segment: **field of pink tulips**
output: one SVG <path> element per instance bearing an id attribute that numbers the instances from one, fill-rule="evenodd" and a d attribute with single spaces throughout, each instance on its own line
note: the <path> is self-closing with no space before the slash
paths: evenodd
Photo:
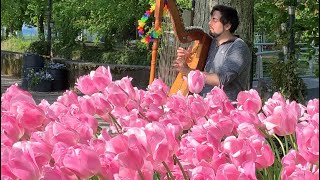
<path id="1" fill-rule="evenodd" d="M 120 80 L 112 80 L 110 69 L 101 66 L 87 75 L 78 78 L 75 87 L 83 93 L 81 96 L 70 90 L 65 91 L 54 103 L 50 104 L 44 99 L 37 105 L 30 93 L 22 90 L 16 84 L 9 87 L 1 98 L 1 180 L 8 180 L 76 180 L 80 179 L 123 180 L 175 180 L 238 180 L 270 179 L 294 180 L 319 180 L 319 99 L 314 99 L 305 104 L 287 100 L 279 93 L 274 93 L 272 97 L 263 103 L 256 90 L 239 92 L 236 102 L 230 102 L 222 89 L 216 87 L 204 98 L 196 94 L 185 97 L 180 94 L 168 96 L 169 87 L 157 78 L 145 91 L 132 86 L 130 77 L 125 77 Z M 194 71 L 188 75 L 196 83 L 188 83 L 191 92 L 199 92 L 203 86 L 203 78 L 200 72 Z M 98 126 L 97 115 L 111 125 L 102 128 Z"/>

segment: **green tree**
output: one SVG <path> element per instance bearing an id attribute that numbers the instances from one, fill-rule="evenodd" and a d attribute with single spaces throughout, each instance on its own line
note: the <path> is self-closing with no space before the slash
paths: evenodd
<path id="1" fill-rule="evenodd" d="M 27 2 L 23 0 L 1 0 L 1 27 L 6 27 L 6 36 L 10 35 L 9 34 L 9 33 L 13 35 L 14 33 L 14 31 L 20 31 L 26 18 L 25 11 L 27 7 Z"/>
<path id="2" fill-rule="evenodd" d="M 295 24 L 294 29 L 297 35 L 296 41 L 300 41 L 309 43 L 315 40 L 318 45 L 319 31 L 319 2 L 314 0 L 303 0 L 299 3 L 296 3 L 296 0 L 292 1 L 288 0 L 267 0 L 269 1 L 261 0 L 254 0 L 254 28 L 255 32 L 266 35 L 268 37 L 268 41 L 272 42 L 279 38 L 281 25 L 283 23 L 287 23 L 288 19 L 288 6 L 293 5 L 297 6 L 296 11 L 296 20 Z"/>

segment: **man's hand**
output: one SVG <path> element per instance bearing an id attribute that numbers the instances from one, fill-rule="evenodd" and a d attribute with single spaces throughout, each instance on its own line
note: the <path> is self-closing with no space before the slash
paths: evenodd
<path id="1" fill-rule="evenodd" d="M 187 49 L 183 49 L 185 48 L 179 47 L 177 50 L 177 57 L 175 61 L 174 59 L 173 66 L 177 71 L 181 72 L 184 76 L 188 75 L 188 74 L 191 70 L 187 64 L 186 61 L 191 55 L 192 48 L 191 46 Z"/>
<path id="2" fill-rule="evenodd" d="M 177 50 L 177 59 L 181 58 L 185 60 L 185 61 L 191 56 L 192 46 L 189 46 L 188 49 L 183 49 L 185 48 L 179 47 Z"/>
<path id="3" fill-rule="evenodd" d="M 183 76 L 187 76 L 188 74 L 191 70 L 184 60 L 181 58 L 177 58 L 175 61 L 174 59 L 173 66 L 174 67 L 176 71 L 181 72 Z"/>

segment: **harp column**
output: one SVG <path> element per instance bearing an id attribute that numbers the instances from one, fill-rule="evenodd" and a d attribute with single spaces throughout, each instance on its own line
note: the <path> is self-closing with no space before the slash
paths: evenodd
<path id="1" fill-rule="evenodd" d="M 155 77 L 155 72 L 157 62 L 157 58 L 159 43 L 159 39 L 155 37 L 152 48 L 152 54 L 151 65 L 150 72 L 149 83 L 150 85 L 153 81 Z M 155 26 L 154 24 L 155 30 L 156 30 L 160 28 L 161 26 L 161 22 L 163 13 L 164 3 L 165 0 L 156 0 L 156 5 L 154 14 L 155 20 Z"/>

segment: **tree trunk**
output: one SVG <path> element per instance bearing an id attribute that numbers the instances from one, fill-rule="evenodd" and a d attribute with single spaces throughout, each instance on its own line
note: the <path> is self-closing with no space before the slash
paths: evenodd
<path id="1" fill-rule="evenodd" d="M 39 16 L 38 23 L 38 35 L 40 41 L 45 40 L 44 33 L 44 16 L 42 12 Z"/>
<path id="2" fill-rule="evenodd" d="M 230 6 L 236 9 L 238 12 L 240 23 L 238 28 L 235 34 L 240 36 L 247 44 L 252 52 L 253 52 L 253 43 L 254 38 L 253 25 L 253 8 L 254 4 L 253 0 L 244 0 L 246 1 L 240 0 L 197 0 L 195 3 L 195 11 L 193 23 L 196 26 L 202 27 L 205 31 L 206 32 L 208 32 L 208 23 L 210 19 L 210 13 L 213 6 L 218 4 L 222 4 Z M 251 76 L 250 81 L 250 89 L 252 86 L 251 84 L 252 80 L 252 73 L 254 72 L 251 72 Z M 253 68 L 251 66 L 251 71 L 252 71 Z M 254 55 L 253 53 L 251 54 Z"/>
<path id="3" fill-rule="evenodd" d="M 218 0 L 196 0 L 195 3 L 194 18 L 193 22 L 194 26 L 197 26 L 203 28 L 204 31 L 208 33 L 209 31 L 208 23 L 210 19 L 210 14 L 211 10 L 214 5 L 218 4 Z"/>
<path id="4" fill-rule="evenodd" d="M 240 21 L 239 27 L 235 33 L 235 34 L 240 35 L 241 38 L 247 43 L 250 48 L 252 48 L 253 38 L 253 0 L 245 0 L 247 1 L 237 0 L 198 0 L 195 4 L 195 12 L 193 24 L 196 26 L 202 27 L 205 31 L 206 32 L 208 32 L 208 23 L 210 19 L 210 13 L 213 6 L 218 4 L 222 4 L 227 5 L 233 7 L 237 9 Z"/>

